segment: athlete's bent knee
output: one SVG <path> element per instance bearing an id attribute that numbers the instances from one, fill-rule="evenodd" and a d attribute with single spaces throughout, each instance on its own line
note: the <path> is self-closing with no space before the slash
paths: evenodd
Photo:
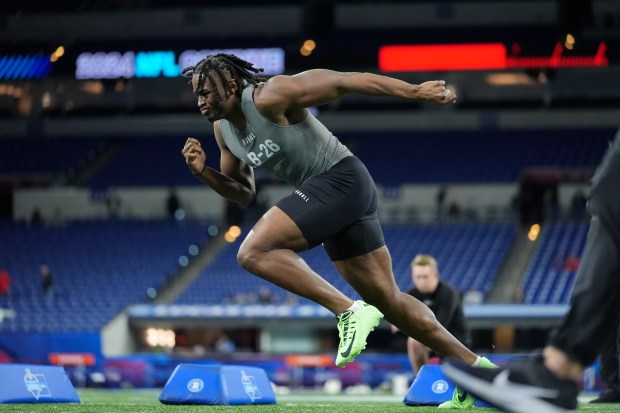
<path id="1" fill-rule="evenodd" d="M 261 255 L 259 250 L 249 245 L 244 242 L 239 249 L 237 255 L 237 261 L 240 266 L 247 271 L 248 271 L 254 274 L 260 260 L 260 255 Z"/>

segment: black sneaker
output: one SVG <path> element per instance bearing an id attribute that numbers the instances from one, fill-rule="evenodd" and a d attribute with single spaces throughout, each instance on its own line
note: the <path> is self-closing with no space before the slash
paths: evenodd
<path id="1" fill-rule="evenodd" d="M 605 392 L 599 395 L 599 397 L 590 401 L 589 403 L 620 403 L 620 389 L 610 389 Z"/>
<path id="2" fill-rule="evenodd" d="M 483 400 L 507 412 L 514 413 L 577 413 L 577 397 L 579 393 L 579 387 L 577 383 L 569 380 L 558 378 L 543 365 L 542 358 L 538 358 L 512 364 L 496 369 L 474 368 L 454 360 L 449 360 L 442 364 L 443 373 L 449 378 L 466 391 Z"/>

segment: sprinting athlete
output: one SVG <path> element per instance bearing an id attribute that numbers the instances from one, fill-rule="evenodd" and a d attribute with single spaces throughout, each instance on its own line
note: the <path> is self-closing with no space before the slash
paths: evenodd
<path id="1" fill-rule="evenodd" d="M 411 296 L 400 291 L 393 276 L 391 260 L 377 215 L 377 196 L 374 182 L 363 163 L 308 111 L 308 107 L 325 104 L 353 93 L 375 96 L 389 96 L 435 104 L 449 104 L 457 98 L 440 79 L 415 85 L 394 78 L 368 73 L 345 73 L 322 69 L 309 70 L 292 76 L 275 76 L 266 81 L 257 75 L 261 70 L 234 55 L 218 54 L 206 57 L 195 65 L 184 69 L 182 73 L 190 78 L 201 114 L 213 123 L 215 136 L 220 152 L 220 172 L 207 166 L 205 153 L 197 139 L 188 138 L 182 151 L 189 169 L 199 179 L 228 200 L 246 204 L 256 195 L 252 168 L 265 168 L 297 189 L 263 214 L 245 239 L 238 252 L 238 261 L 242 268 L 282 288 L 320 304 L 337 315 L 340 341 L 335 364 L 341 367 L 350 362 L 365 348 L 367 336 L 379 323 L 383 316 L 402 331 L 440 353 L 454 357 L 470 365 L 493 365 L 488 360 L 478 357 L 443 328 L 428 307 Z M 328 255 L 339 272 L 365 301 L 354 301 L 335 288 L 309 267 L 297 253 L 323 244 Z M 453 407 L 471 407 L 476 400 L 471 396 L 455 392 Z"/>

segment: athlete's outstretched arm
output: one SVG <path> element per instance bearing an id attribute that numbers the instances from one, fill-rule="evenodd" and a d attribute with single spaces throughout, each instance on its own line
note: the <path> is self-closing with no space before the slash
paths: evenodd
<path id="1" fill-rule="evenodd" d="M 253 169 L 233 155 L 225 144 L 222 137 L 219 121 L 214 122 L 214 130 L 216 141 L 220 150 L 220 172 L 206 166 L 206 156 L 199 141 L 193 138 L 188 138 L 182 152 L 192 173 L 204 183 L 208 185 L 219 194 L 232 201 L 242 203 L 246 203 L 252 200 L 256 193 Z"/>
<path id="2" fill-rule="evenodd" d="M 445 88 L 445 81 L 441 80 L 428 81 L 418 85 L 409 83 L 395 78 L 370 73 L 348 72 L 340 72 L 324 69 L 314 69 L 291 76 L 275 76 L 267 82 L 260 93 L 261 105 L 274 106 L 283 106 L 287 108 L 304 108 L 328 103 L 349 94 L 355 93 L 373 96 L 389 96 L 435 104 L 446 104 L 456 101 L 456 95 L 450 90 Z"/>

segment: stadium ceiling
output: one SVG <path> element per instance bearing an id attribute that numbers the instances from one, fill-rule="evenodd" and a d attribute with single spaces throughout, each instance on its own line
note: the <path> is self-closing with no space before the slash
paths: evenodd
<path id="1" fill-rule="evenodd" d="M 460 97 L 450 111 L 556 111 L 579 109 L 592 112 L 601 122 L 600 115 L 620 108 L 620 1 L 601 0 L 567 2 L 558 0 L 459 0 L 448 2 L 375 1 L 367 2 L 313 0 L 303 2 L 267 0 L 260 3 L 236 0 L 204 2 L 197 1 L 179 1 L 168 7 L 168 2 L 137 0 L 95 2 L 66 0 L 41 5 L 25 0 L 17 4 L 3 4 L 0 9 L 3 13 L 0 36 L 0 111 L 4 118 L 19 119 L 45 116 L 47 120 L 87 117 L 156 116 L 164 113 L 182 117 L 195 115 L 195 99 L 184 80 L 175 76 L 187 50 L 240 49 L 276 49 L 284 51 L 283 73 L 291 73 L 316 67 L 347 71 L 380 71 L 380 50 L 387 46 L 432 46 L 438 50 L 445 45 L 486 45 L 502 52 L 489 61 L 496 66 L 485 68 L 460 68 L 468 62 L 447 58 L 443 69 L 429 66 L 410 73 L 407 68 L 386 71 L 392 75 L 416 83 L 435 78 L 445 79 Z M 396 119 L 400 113 L 425 113 L 423 106 L 392 99 L 352 96 L 319 110 L 323 116 L 379 111 Z M 97 54 L 118 58 L 124 66 L 116 78 L 76 78 L 78 57 Z M 300 53 L 303 41 L 314 38 L 317 46 L 309 55 Z M 169 78 L 142 64 L 146 61 L 158 63 Z M 51 68 L 41 63 L 41 56 L 55 59 Z M 143 73 L 155 73 L 156 78 L 138 78 Z M 576 61 L 585 62 L 587 67 L 570 67 Z M 36 76 L 48 76 L 46 80 L 36 80 Z"/>

